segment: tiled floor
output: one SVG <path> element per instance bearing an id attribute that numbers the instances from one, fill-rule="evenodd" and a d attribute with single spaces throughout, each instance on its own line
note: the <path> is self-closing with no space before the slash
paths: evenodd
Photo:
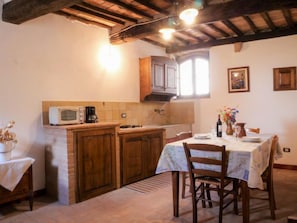
<path id="1" fill-rule="evenodd" d="M 172 195 L 171 186 L 169 185 L 153 192 L 145 193 L 140 193 L 126 188 L 122 188 L 86 201 L 69 206 L 65 206 L 44 197 L 35 199 L 33 211 L 28 211 L 28 202 L 23 202 L 12 205 L 4 205 L 0 206 L 0 222 L 5 223 L 69 223 L 151 223 L 192 223 L 191 206 L 191 198 L 182 199 L 180 205 L 180 218 L 175 218 L 172 214 Z M 275 187 L 277 206 L 277 220 L 273 221 L 270 217 L 270 213 L 268 207 L 268 202 L 263 200 L 252 200 L 250 205 L 251 207 L 250 222 L 255 223 L 286 223 L 289 215 L 297 214 L 297 171 L 275 169 L 274 173 L 275 179 Z M 204 209 L 199 208 L 198 214 L 199 222 L 204 223 L 217 223 L 218 207 Z M 226 223 L 238 223 L 242 222 L 242 215 L 237 216 L 232 213 L 232 206 L 224 212 L 223 221 Z"/>

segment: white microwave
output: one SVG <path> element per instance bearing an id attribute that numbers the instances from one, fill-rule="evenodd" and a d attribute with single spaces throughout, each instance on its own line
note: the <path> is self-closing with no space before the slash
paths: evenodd
<path id="1" fill-rule="evenodd" d="M 84 107 L 80 106 L 56 106 L 54 107 L 49 107 L 49 124 L 54 125 L 60 125 L 75 124 L 79 124 L 84 123 L 85 117 Z"/>

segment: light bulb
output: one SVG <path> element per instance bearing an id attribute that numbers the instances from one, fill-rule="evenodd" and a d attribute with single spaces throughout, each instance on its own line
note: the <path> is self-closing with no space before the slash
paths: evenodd
<path id="1" fill-rule="evenodd" d="M 163 28 L 159 30 L 160 34 L 161 32 L 162 34 L 163 39 L 168 40 L 170 40 L 172 36 L 172 33 L 176 32 L 175 31 L 175 29 L 171 28 Z"/>
<path id="2" fill-rule="evenodd" d="M 185 10 L 184 10 L 180 13 L 179 18 L 185 22 L 185 23 L 189 25 L 193 23 L 195 19 L 198 14 L 199 13 L 197 9 L 193 8 L 189 8 Z"/>

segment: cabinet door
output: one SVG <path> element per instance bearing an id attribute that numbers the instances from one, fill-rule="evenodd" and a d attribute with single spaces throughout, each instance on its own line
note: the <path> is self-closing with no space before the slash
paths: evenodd
<path id="1" fill-rule="evenodd" d="M 161 152 L 163 148 L 163 131 L 156 130 L 152 132 L 146 133 L 142 133 L 130 134 L 120 136 L 121 140 L 121 185 L 129 184 L 143 179 L 154 175 Z"/>
<path id="2" fill-rule="evenodd" d="M 165 67 L 164 62 L 159 62 L 155 60 L 153 60 L 152 63 L 152 88 L 154 92 L 164 92 L 165 88 Z"/>
<path id="3" fill-rule="evenodd" d="M 146 154 L 144 155 L 145 159 L 144 160 L 146 168 L 146 177 L 149 177 L 155 175 L 155 173 L 159 158 L 161 154 L 163 147 L 163 136 L 162 132 L 157 132 L 148 136 L 149 143 L 145 151 Z"/>
<path id="4" fill-rule="evenodd" d="M 82 131 L 77 133 L 77 168 L 78 190 L 78 200 L 82 201 L 101 194 L 112 190 L 116 188 L 115 175 L 115 144 L 114 140 L 115 135 L 113 129 L 102 129 L 98 130 L 94 130 Z"/>
<path id="5" fill-rule="evenodd" d="M 177 76 L 176 65 L 166 64 L 165 67 L 165 82 L 166 80 L 165 90 L 166 92 L 176 94 L 177 92 Z"/>
<path id="6" fill-rule="evenodd" d="M 143 137 L 141 136 L 122 136 L 121 139 L 121 185 L 125 185 L 134 182 L 138 181 L 144 178 L 144 174 L 143 153 Z"/>

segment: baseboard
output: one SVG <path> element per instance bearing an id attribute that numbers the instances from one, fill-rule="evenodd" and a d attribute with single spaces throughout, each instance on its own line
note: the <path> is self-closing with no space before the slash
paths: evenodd
<path id="1" fill-rule="evenodd" d="M 283 169 L 293 170 L 297 170 L 297 166 L 296 165 L 292 165 L 280 164 L 274 164 L 274 168 Z"/>

